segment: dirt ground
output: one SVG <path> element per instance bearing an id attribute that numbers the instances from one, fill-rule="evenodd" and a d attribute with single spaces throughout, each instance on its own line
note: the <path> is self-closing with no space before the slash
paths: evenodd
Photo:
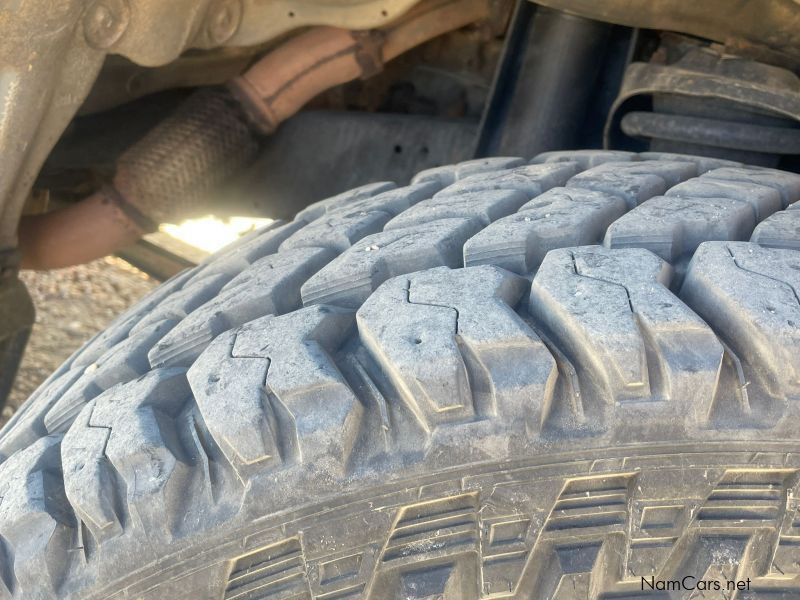
<path id="1" fill-rule="evenodd" d="M 17 408 L 60 364 L 93 335 L 102 329 L 116 316 L 157 285 L 157 281 L 118 258 L 108 257 L 85 265 L 49 272 L 22 272 L 21 277 L 28 287 L 36 307 L 37 316 L 31 337 L 7 405 L 0 416 L 0 425 L 4 424 Z"/>

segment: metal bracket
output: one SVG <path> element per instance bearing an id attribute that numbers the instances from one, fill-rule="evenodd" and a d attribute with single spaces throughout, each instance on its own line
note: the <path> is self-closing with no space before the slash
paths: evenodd
<path id="1" fill-rule="evenodd" d="M 35 310 L 30 296 L 24 284 L 16 277 L 16 270 L 9 268 L 0 271 L 0 408 L 2 408 L 9 394 L 35 319 Z"/>

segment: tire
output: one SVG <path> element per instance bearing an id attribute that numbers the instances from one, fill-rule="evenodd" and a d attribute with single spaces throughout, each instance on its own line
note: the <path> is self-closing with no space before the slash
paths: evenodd
<path id="1" fill-rule="evenodd" d="M 697 580 L 750 582 L 735 598 L 796 598 L 800 593 L 800 431 L 800 175 L 689 156 L 580 151 L 541 154 L 529 164 L 518 158 L 484 159 L 421 172 L 407 188 L 378 182 L 312 205 L 288 223 L 274 223 L 166 283 L 76 353 L 31 397 L 0 435 L 0 598 L 405 598 L 414 599 L 651 597 L 643 581 Z M 673 587 L 659 597 L 689 598 L 696 593 Z"/>

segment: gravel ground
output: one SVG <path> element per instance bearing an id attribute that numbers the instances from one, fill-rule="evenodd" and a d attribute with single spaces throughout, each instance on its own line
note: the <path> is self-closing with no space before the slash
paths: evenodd
<path id="1" fill-rule="evenodd" d="M 116 316 L 157 285 L 157 281 L 118 258 L 108 257 L 84 265 L 48 272 L 22 272 L 21 277 L 27 285 L 36 307 L 36 320 L 27 349 L 8 402 L 0 417 L 0 425 L 4 424 L 17 408 L 59 365 L 92 336 L 103 328 Z"/>

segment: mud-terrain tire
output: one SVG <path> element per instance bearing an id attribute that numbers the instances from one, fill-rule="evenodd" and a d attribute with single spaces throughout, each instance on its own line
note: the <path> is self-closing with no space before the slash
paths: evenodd
<path id="1" fill-rule="evenodd" d="M 422 172 L 406 187 L 375 183 L 312 205 L 288 223 L 273 223 L 164 284 L 69 359 L 27 402 L 0 435 L 0 598 L 471 599 L 479 598 L 578 599 L 652 597 L 644 582 L 717 582 L 703 598 L 732 598 L 728 581 L 747 583 L 736 599 L 800 597 L 800 175 L 689 156 L 581 151 L 472 161 Z M 658 597 L 697 597 L 673 586 Z"/>

